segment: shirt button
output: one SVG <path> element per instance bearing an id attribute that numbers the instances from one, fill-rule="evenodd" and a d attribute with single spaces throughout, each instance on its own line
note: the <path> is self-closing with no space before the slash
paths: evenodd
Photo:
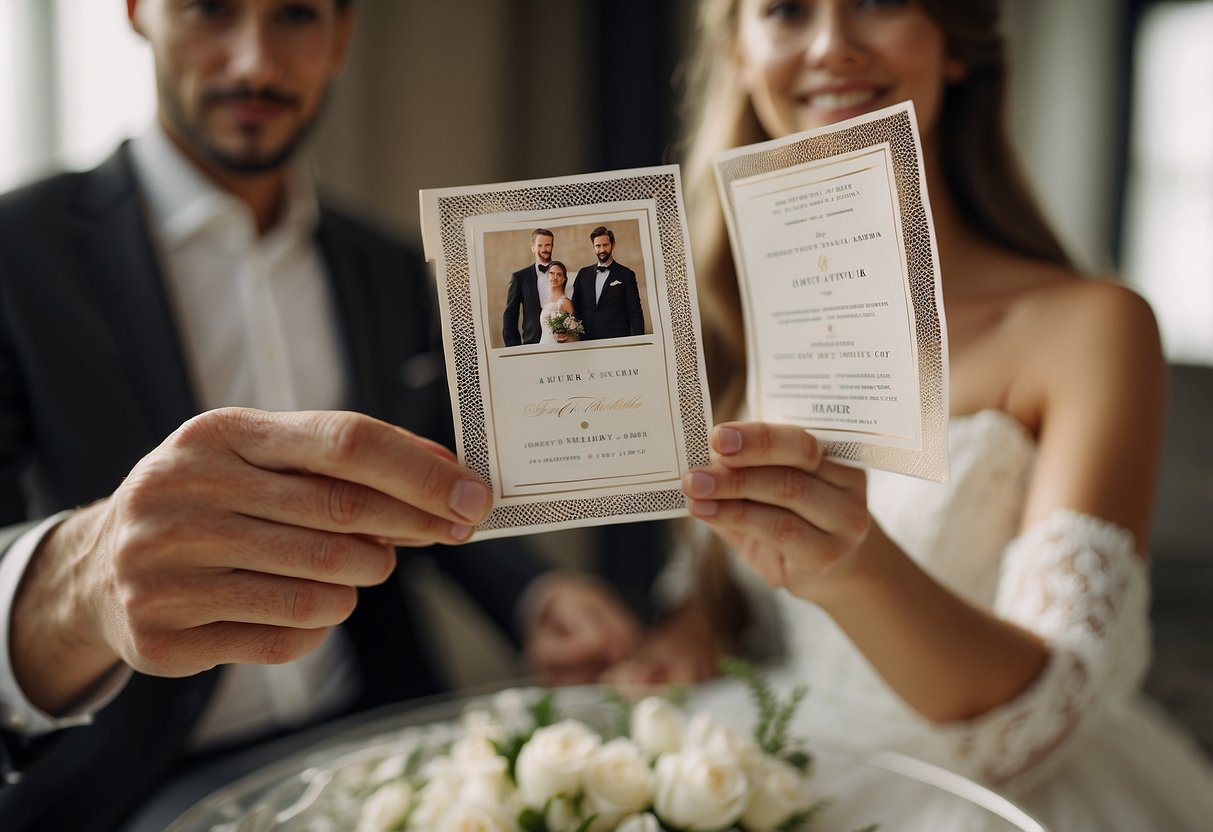
<path id="1" fill-rule="evenodd" d="M 30 722 L 29 716 L 21 711 L 11 710 L 7 714 L 5 720 L 10 728 L 17 729 L 23 729 L 29 726 Z"/>

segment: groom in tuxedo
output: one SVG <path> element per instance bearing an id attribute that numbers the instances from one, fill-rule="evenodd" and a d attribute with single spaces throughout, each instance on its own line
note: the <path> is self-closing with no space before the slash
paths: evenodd
<path id="1" fill-rule="evenodd" d="M 597 263 L 579 270 L 573 292 L 574 313 L 582 322 L 585 328 L 584 340 L 622 337 L 644 334 L 645 328 L 635 271 L 613 260 L 615 236 L 612 230 L 600 225 L 589 234 L 594 247 Z"/>
<path id="2" fill-rule="evenodd" d="M 543 228 L 537 228 L 532 232 L 531 249 L 534 255 L 534 262 L 512 274 L 503 315 L 503 339 L 505 346 L 537 343 L 541 337 L 540 310 L 548 294 L 547 271 L 552 259 L 554 236 L 552 232 Z M 520 312 L 522 320 L 521 337 L 519 330 Z"/>

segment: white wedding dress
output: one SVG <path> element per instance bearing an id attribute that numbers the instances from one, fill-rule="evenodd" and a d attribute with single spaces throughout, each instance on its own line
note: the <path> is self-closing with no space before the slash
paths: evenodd
<path id="1" fill-rule="evenodd" d="M 1043 636 L 1053 656 L 1039 678 L 1014 701 L 970 722 L 941 727 L 932 725 L 903 703 L 820 609 L 781 591 L 775 594 L 787 645 L 787 661 L 771 678 L 782 687 L 803 683 L 809 688 L 794 730 L 812 742 L 895 750 L 956 771 L 1008 796 L 1054 832 L 1132 832 L 1213 830 L 1213 769 L 1194 742 L 1139 692 L 1150 654 L 1148 567 L 1133 551 L 1132 535 L 1108 522 L 1062 510 L 1020 535 L 1018 528 L 1035 455 L 1034 438 L 1008 414 L 992 410 L 950 421 L 950 482 L 942 485 L 879 471 L 869 472 L 869 506 L 884 530 L 930 574 L 959 594 Z M 950 800 L 924 801 L 921 794 L 882 788 L 878 794 L 829 795 L 838 802 L 857 801 L 854 817 L 880 821 L 882 831 L 1007 829 L 976 809 L 970 814 Z"/>
<path id="2" fill-rule="evenodd" d="M 560 305 L 561 301 L 557 300 L 544 304 L 540 309 L 541 337 L 539 343 L 558 343 L 555 339 L 554 335 L 550 329 L 549 323 L 551 316 L 560 311 Z"/>

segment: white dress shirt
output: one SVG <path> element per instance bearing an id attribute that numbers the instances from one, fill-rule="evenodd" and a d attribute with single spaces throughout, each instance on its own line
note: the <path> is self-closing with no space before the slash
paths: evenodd
<path id="1" fill-rule="evenodd" d="M 550 293 L 547 273 L 539 270 L 539 262 L 534 266 L 537 278 L 536 288 L 540 308 L 544 305 Z"/>
<path id="2" fill-rule="evenodd" d="M 339 409 L 348 403 L 340 340 L 324 266 L 313 238 L 319 214 L 314 186 L 302 170 L 294 167 L 287 176 L 287 194 L 279 221 L 260 237 L 248 206 L 212 183 L 175 146 L 160 127 L 154 126 L 131 143 L 132 157 L 145 200 L 151 235 L 157 249 L 197 401 L 204 410 L 233 405 L 272 410 Z M 355 695 L 349 647 L 339 630 L 333 630 L 316 652 L 284 665 L 232 665 L 226 670 L 190 741 L 195 749 L 244 738 L 268 729 L 290 727 L 341 707 Z M 8 650 L 8 618 L 0 615 L 0 718 L 11 728 L 34 734 L 81 724 L 115 696 L 130 674 L 120 670 L 72 715 L 56 719 L 34 707 L 17 687 Z M 61 515 L 24 535 L 0 564 L 0 601 L 10 609 L 17 585 L 35 546 Z"/>
<path id="3" fill-rule="evenodd" d="M 596 293 L 595 292 L 596 302 L 600 300 L 602 292 L 607 282 L 610 273 L 609 269 L 613 262 L 610 264 L 606 264 L 607 268 L 602 270 L 596 270 L 596 281 L 595 285 Z"/>

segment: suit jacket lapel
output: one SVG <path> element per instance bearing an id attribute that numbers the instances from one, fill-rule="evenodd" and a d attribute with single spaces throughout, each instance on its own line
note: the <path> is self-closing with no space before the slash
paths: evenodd
<path id="1" fill-rule="evenodd" d="M 376 381 L 376 370 L 374 359 L 377 353 L 373 323 L 368 316 L 367 310 L 374 308 L 375 299 L 369 295 L 362 276 L 364 269 L 351 245 L 340 245 L 339 233 L 327 212 L 322 208 L 320 222 L 315 236 L 328 269 L 331 295 L 334 299 L 346 349 L 344 359 L 351 385 L 349 406 L 353 409 L 379 416 L 383 410 L 382 391 Z"/>
<path id="2" fill-rule="evenodd" d="M 154 437 L 165 437 L 198 411 L 160 269 L 143 216 L 139 192 L 125 143 L 89 178 L 78 203 L 81 240 L 87 263 L 96 264 L 96 272 L 86 277 L 120 347 L 130 380 Z"/>
<path id="3" fill-rule="evenodd" d="M 537 273 L 533 264 L 529 271 L 528 278 L 524 280 L 522 288 L 524 295 L 524 306 L 528 309 L 533 310 L 536 315 L 539 309 L 542 305 L 539 294 Z"/>
<path id="4" fill-rule="evenodd" d="M 590 279 L 587 287 L 588 291 L 588 302 L 591 309 L 596 310 L 599 299 L 597 288 L 597 279 L 598 273 L 596 267 L 593 267 L 589 274 Z"/>

